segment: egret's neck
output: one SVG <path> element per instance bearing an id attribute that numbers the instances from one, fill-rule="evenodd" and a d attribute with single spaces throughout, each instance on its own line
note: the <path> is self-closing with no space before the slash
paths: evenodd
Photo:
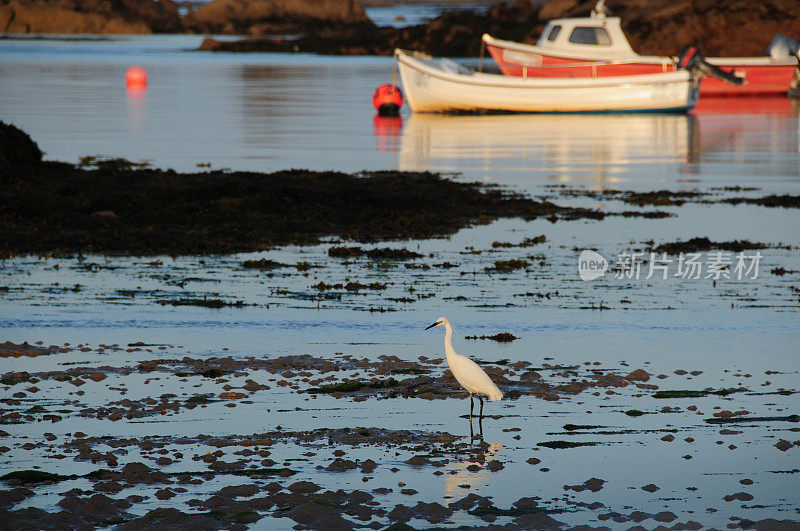
<path id="1" fill-rule="evenodd" d="M 452 356 L 457 355 L 452 345 L 452 338 L 453 330 L 452 326 L 448 323 L 445 327 L 446 332 L 445 333 L 444 341 L 445 351 L 447 358 L 451 358 Z"/>

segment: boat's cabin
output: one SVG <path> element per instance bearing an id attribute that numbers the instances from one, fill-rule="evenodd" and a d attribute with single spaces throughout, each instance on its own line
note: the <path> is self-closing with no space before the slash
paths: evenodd
<path id="1" fill-rule="evenodd" d="M 629 55 L 636 55 L 622 31 L 619 17 L 606 17 L 602 15 L 596 15 L 591 17 L 581 18 L 558 19 L 548 22 L 536 46 L 557 52 L 566 52 L 584 55 L 607 55 L 617 57 Z"/>

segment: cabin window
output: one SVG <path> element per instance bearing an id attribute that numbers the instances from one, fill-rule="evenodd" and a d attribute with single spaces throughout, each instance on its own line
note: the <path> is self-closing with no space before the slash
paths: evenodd
<path id="1" fill-rule="evenodd" d="M 557 37 L 561 29 L 561 25 L 556 25 L 551 29 L 547 37 L 548 42 L 549 41 L 554 41 Z"/>
<path id="2" fill-rule="evenodd" d="M 599 27 L 576 27 L 572 32 L 569 38 L 569 42 L 577 44 L 598 45 L 611 45 L 611 41 L 606 29 Z"/>

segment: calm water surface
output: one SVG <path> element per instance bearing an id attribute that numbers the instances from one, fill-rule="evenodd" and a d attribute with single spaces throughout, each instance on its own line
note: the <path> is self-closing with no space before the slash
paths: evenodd
<path id="1" fill-rule="evenodd" d="M 215 168 L 267 171 L 296 167 L 320 170 L 409 169 L 462 172 L 466 176 L 532 186 L 547 182 L 627 183 L 649 187 L 664 183 L 753 181 L 765 186 L 796 187 L 800 170 L 798 104 L 787 99 L 751 99 L 708 104 L 689 115 L 573 116 L 554 115 L 470 117 L 410 115 L 406 108 L 402 119 L 378 119 L 370 103 L 373 89 L 392 80 L 392 59 L 376 57 L 326 57 L 298 54 L 218 54 L 182 51 L 198 47 L 199 36 L 149 36 L 96 40 L 0 40 L 0 116 L 29 132 L 51 159 L 76 162 L 84 155 L 120 156 L 186 172 L 197 168 L 197 163 L 210 163 Z M 127 91 L 123 73 L 135 63 L 147 69 L 150 81 L 146 91 Z"/>

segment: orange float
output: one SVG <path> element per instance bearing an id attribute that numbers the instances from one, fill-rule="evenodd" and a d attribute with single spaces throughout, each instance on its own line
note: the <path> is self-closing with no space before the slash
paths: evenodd
<path id="1" fill-rule="evenodd" d="M 139 66 L 133 66 L 128 69 L 125 74 L 126 84 L 128 88 L 133 88 L 137 89 L 146 88 L 148 80 L 148 77 L 145 69 Z"/>
<path id="2" fill-rule="evenodd" d="M 373 104 L 377 111 L 379 116 L 399 116 L 399 112 L 404 100 L 401 90 L 397 86 L 390 84 L 385 84 L 378 87 L 373 94 Z"/>

